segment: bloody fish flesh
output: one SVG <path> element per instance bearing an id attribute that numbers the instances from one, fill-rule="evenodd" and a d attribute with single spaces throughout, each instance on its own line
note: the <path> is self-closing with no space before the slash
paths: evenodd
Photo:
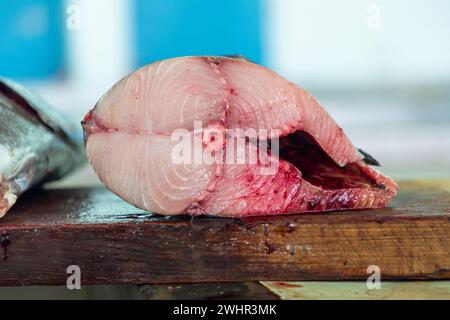
<path id="1" fill-rule="evenodd" d="M 169 215 L 182 214 L 241 217 L 255 215 L 270 215 L 352 209 L 385 207 L 396 194 L 397 184 L 370 166 L 378 164 L 376 160 L 364 151 L 356 149 L 343 131 L 312 95 L 270 70 L 241 58 L 221 57 L 181 57 L 153 63 L 130 74 L 114 85 L 85 117 L 83 123 L 87 153 L 91 164 L 102 182 L 112 191 L 135 206 L 157 213 Z M 180 147 L 173 134 L 181 129 L 194 141 L 190 153 L 209 151 L 218 156 L 220 161 L 174 162 L 174 149 Z M 239 161 L 237 154 L 247 156 L 254 151 L 259 155 L 260 144 L 256 142 L 266 141 L 270 145 L 263 161 Z M 242 143 L 234 143 L 243 131 L 257 132 L 254 139 L 246 137 Z M 268 140 L 278 139 L 278 149 L 275 153 Z M 232 152 L 231 161 L 222 159 Z M 274 169 L 268 174 L 267 163 Z M 204 130 L 199 134 L 196 123 Z M 208 130 L 215 132 L 212 136 Z"/>

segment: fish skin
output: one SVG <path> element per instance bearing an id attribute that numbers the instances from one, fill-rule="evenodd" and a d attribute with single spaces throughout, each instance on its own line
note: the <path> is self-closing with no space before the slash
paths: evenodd
<path id="1" fill-rule="evenodd" d="M 241 58 L 219 57 L 182 57 L 160 61 L 144 67 L 130 74 L 114 85 L 85 117 L 82 123 L 85 134 L 86 149 L 90 162 L 100 179 L 110 190 L 137 207 L 161 214 L 206 214 L 218 216 L 236 217 L 367 208 L 379 208 L 385 206 L 396 194 L 398 187 L 395 181 L 368 166 L 343 131 L 312 95 L 270 70 Z M 278 171 L 270 176 L 261 174 L 259 165 L 205 164 L 187 169 L 171 163 L 167 157 L 168 137 L 173 130 L 184 128 L 192 133 L 194 120 L 200 120 L 207 125 L 214 124 L 225 129 L 278 129 L 278 137 L 287 137 L 299 131 L 306 132 L 330 160 L 326 160 L 329 169 L 332 162 L 338 175 L 349 174 L 351 188 L 334 189 L 318 185 L 303 177 L 302 170 L 285 160 L 271 156 L 273 161 L 279 163 Z M 155 137 L 161 140 L 155 144 Z"/>
<path id="2" fill-rule="evenodd" d="M 8 79 L 0 78 L 0 217 L 3 217 L 14 204 L 20 195 L 35 185 L 61 178 L 82 164 L 85 160 L 82 150 L 82 137 L 81 132 L 76 126 L 50 107 L 38 97 L 20 85 Z"/>

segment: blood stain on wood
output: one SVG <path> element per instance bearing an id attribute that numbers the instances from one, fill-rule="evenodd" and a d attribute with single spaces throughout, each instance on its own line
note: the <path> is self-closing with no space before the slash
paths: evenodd
<path id="1" fill-rule="evenodd" d="M 11 243 L 8 232 L 4 231 L 3 230 L 1 237 L 1 239 L 0 244 L 3 250 L 3 260 L 7 260 L 8 256 L 8 247 L 10 244 Z"/>

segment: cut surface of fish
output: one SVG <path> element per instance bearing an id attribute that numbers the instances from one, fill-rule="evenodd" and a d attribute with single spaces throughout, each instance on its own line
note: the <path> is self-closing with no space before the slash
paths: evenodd
<path id="1" fill-rule="evenodd" d="M 355 148 L 343 131 L 313 96 L 304 90 L 268 69 L 241 58 L 219 57 L 182 57 L 162 61 L 146 66 L 127 76 L 114 85 L 85 117 L 82 123 L 84 129 L 87 154 L 91 164 L 102 182 L 112 191 L 135 206 L 160 214 L 202 214 L 237 217 L 256 215 L 269 215 L 365 208 L 379 208 L 387 205 L 397 192 L 397 183 L 369 166 L 378 162 L 368 154 Z"/>
<path id="2" fill-rule="evenodd" d="M 61 178 L 83 163 L 84 157 L 81 149 L 82 143 L 81 131 L 69 121 L 64 118 L 37 97 L 19 85 L 9 80 L 0 79 L 0 218 L 14 205 L 21 193 L 40 183 Z"/>

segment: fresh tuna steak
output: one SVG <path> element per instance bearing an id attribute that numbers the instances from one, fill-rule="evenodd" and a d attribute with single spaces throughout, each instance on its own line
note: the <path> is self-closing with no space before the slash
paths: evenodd
<path id="1" fill-rule="evenodd" d="M 368 165 L 378 163 L 370 155 L 355 148 L 338 125 L 310 94 L 270 70 L 240 58 L 216 57 L 182 57 L 158 62 L 144 67 L 129 75 L 114 85 L 85 117 L 83 123 L 87 153 L 94 170 L 109 189 L 136 206 L 159 214 L 203 214 L 238 217 L 257 215 L 291 214 L 304 212 L 383 207 L 396 195 L 397 184 Z"/>
<path id="2" fill-rule="evenodd" d="M 31 187 L 42 182 L 58 179 L 71 171 L 83 162 L 82 143 L 82 134 L 77 128 L 35 96 L 17 84 L 5 79 L 0 79 L 0 218 L 8 211 L 22 193 Z"/>

